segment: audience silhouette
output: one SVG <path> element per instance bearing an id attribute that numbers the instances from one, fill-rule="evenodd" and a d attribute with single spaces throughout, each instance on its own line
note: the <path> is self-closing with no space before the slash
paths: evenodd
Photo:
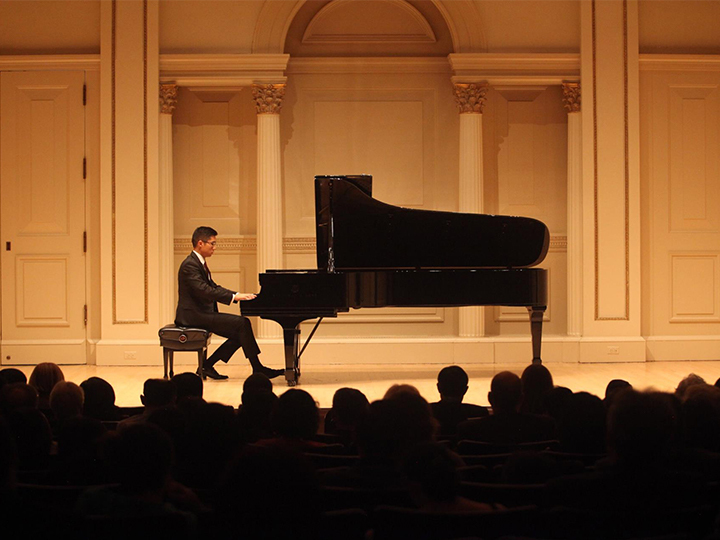
<path id="1" fill-rule="evenodd" d="M 438 436 L 452 437 L 457 435 L 457 428 L 460 423 L 471 418 L 477 418 L 489 416 L 486 408 L 475 404 L 463 403 L 463 399 L 468 389 L 469 377 L 462 367 L 454 365 L 443 368 L 438 374 L 437 381 L 437 387 L 441 400 L 430 404 L 433 415 L 439 424 Z"/>
<path id="2" fill-rule="evenodd" d="M 93 376 L 77 387 L 50 364 L 35 370 L 29 385 L 13 371 L 3 370 L 0 379 L 0 511 L 4 523 L 51 511 L 54 525 L 28 524 L 28 531 L 80 533 L 85 536 L 120 537 L 169 534 L 175 538 L 237 538 L 322 539 L 372 535 L 373 524 L 403 512 L 418 512 L 428 530 L 412 529 L 432 539 L 445 537 L 437 531 L 475 531 L 478 538 L 512 537 L 519 518 L 534 538 L 641 538 L 662 533 L 679 533 L 686 539 L 710 537 L 718 510 L 716 494 L 720 473 L 720 390 L 692 374 L 680 381 L 675 393 L 639 392 L 620 378 L 609 382 L 604 400 L 591 394 L 554 386 L 547 366 L 531 365 L 520 376 L 508 371 L 497 373 L 490 382 L 489 408 L 462 402 L 471 381 L 461 366 L 447 366 L 438 373 L 439 402 L 429 404 L 416 387 L 401 382 L 390 386 L 382 399 L 369 403 L 365 395 L 355 388 L 338 388 L 325 418 L 311 394 L 296 387 L 276 396 L 269 378 L 256 374 L 246 379 L 239 408 L 203 401 L 203 381 L 193 373 L 177 374 L 172 380 L 148 379 L 143 385 L 143 411 L 117 422 L 132 410 L 115 407 L 115 392 L 108 382 Z M 43 414 L 38 388 L 47 396 Z M 360 530 L 356 536 L 341 531 Z"/>

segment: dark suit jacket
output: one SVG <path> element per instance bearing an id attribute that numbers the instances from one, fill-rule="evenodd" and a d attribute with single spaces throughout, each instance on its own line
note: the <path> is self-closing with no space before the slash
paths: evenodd
<path id="1" fill-rule="evenodd" d="M 191 252 L 180 265 L 178 273 L 178 301 L 175 324 L 179 326 L 197 326 L 205 328 L 209 319 L 211 319 L 213 314 L 218 312 L 217 301 L 228 305 L 232 302 L 233 292 L 218 285 L 208 277 L 197 255 Z"/>
<path id="2" fill-rule="evenodd" d="M 481 406 L 462 402 L 439 401 L 439 402 L 430 403 L 431 410 L 433 415 L 440 425 L 438 435 L 453 435 L 457 434 L 458 425 L 463 422 L 471 418 L 476 418 L 487 417 L 489 414 L 486 408 Z"/>

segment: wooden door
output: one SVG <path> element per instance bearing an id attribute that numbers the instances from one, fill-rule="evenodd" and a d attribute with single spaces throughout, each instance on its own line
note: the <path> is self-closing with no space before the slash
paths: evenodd
<path id="1" fill-rule="evenodd" d="M 83 97 L 84 72 L 7 72 L 0 75 L 0 221 L 2 276 L 2 340 L 0 344 L 1 364 L 35 364 L 42 361 L 61 363 L 86 363 L 85 297 L 85 190 L 83 171 L 85 127 Z"/>
<path id="2" fill-rule="evenodd" d="M 648 169 L 650 265 L 648 276 L 650 291 L 647 306 L 649 335 L 675 338 L 675 348 L 664 356 L 658 353 L 658 359 L 717 359 L 717 341 L 709 341 L 705 348 L 690 348 L 691 341 L 682 341 L 682 336 L 716 336 L 720 330 L 720 182 L 720 74 L 712 72 L 662 72 L 649 75 L 645 81 L 647 139 L 649 143 Z"/>

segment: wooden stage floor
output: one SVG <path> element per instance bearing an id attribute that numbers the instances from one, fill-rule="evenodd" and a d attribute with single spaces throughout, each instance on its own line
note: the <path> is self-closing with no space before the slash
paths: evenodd
<path id="1" fill-rule="evenodd" d="M 443 364 L 364 364 L 360 365 L 311 365 L 304 368 L 298 388 L 308 391 L 322 407 L 331 407 L 333 393 L 342 386 L 360 389 L 371 401 L 382 398 L 387 388 L 396 383 L 405 383 L 415 385 L 429 402 L 440 399 L 435 386 L 437 374 Z M 653 388 L 662 391 L 673 391 L 681 379 L 690 373 L 699 374 L 711 385 L 720 377 L 720 361 L 685 361 L 679 362 L 616 363 L 594 364 L 547 363 L 556 385 L 565 386 L 574 391 L 588 391 L 603 398 L 607 382 L 616 378 L 625 379 L 638 389 Z M 130 367 L 67 365 L 62 367 L 66 380 L 78 383 L 94 375 L 107 380 L 115 389 L 117 406 L 139 406 L 143 383 L 146 378 L 162 377 L 162 366 L 134 366 Z M 207 381 L 204 392 L 206 400 L 236 406 L 240 405 L 243 381 L 251 372 L 249 365 L 234 361 L 227 365 L 219 364 L 218 371 L 231 377 L 224 381 Z M 491 380 L 495 373 L 506 370 L 520 374 L 527 364 L 471 364 L 462 366 L 470 376 L 470 386 L 465 401 L 485 405 Z M 276 378 L 274 382 L 274 392 L 279 395 L 287 389 L 284 378 Z M 17 366 L 29 375 L 33 366 Z M 190 366 L 177 366 L 178 372 L 191 370 Z"/>

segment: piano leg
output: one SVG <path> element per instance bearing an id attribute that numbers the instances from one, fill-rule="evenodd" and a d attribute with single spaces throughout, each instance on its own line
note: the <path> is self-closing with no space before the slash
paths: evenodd
<path id="1" fill-rule="evenodd" d="M 288 386 L 296 386 L 300 374 L 299 370 L 298 353 L 298 345 L 300 332 L 299 323 L 292 327 L 283 325 L 284 348 L 286 365 L 285 372 L 285 376 Z"/>
<path id="2" fill-rule="evenodd" d="M 547 307 L 543 306 L 540 307 L 530 306 L 526 309 L 528 309 L 530 316 L 532 347 L 533 355 L 532 364 L 542 364 L 541 355 L 542 324 L 544 313 Z"/>

